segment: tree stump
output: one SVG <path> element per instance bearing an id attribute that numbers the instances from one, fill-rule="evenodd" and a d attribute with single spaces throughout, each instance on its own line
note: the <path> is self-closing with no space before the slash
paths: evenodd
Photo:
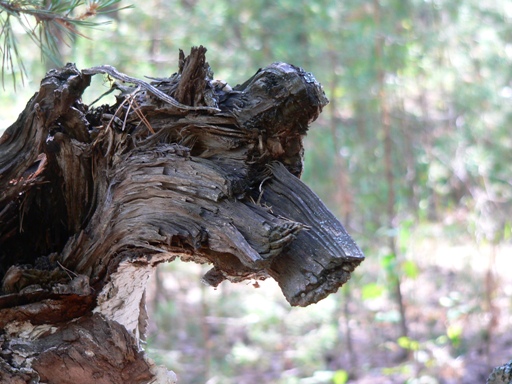
<path id="1" fill-rule="evenodd" d="M 512 381 L 512 360 L 511 360 L 501 366 L 497 367 L 493 369 L 486 382 L 486 384 L 510 384 Z"/>
<path id="2" fill-rule="evenodd" d="M 0 375 L 2 382 L 119 383 L 175 382 L 175 375 L 147 360 L 138 343 L 146 322 L 144 299 L 145 285 L 152 271 L 160 263 L 176 259 L 213 265 L 203 280 L 214 287 L 226 279 L 233 282 L 274 277 L 291 306 L 305 306 L 317 302 L 342 286 L 365 257 L 341 224 L 299 178 L 303 167 L 303 137 L 328 101 L 318 81 L 309 73 L 290 64 L 276 63 L 258 71 L 250 80 L 233 88 L 223 82 L 213 80 L 203 47 L 194 47 L 187 58 L 180 50 L 179 71 L 170 77 L 154 79 L 149 83 L 118 72 L 110 65 L 80 71 L 72 64 L 49 72 L 19 118 L 0 138 L 0 275 L 3 284 L 0 299 L 1 350 Z M 118 94 L 114 105 L 86 106 L 80 98 L 95 74 L 107 74 Z"/>

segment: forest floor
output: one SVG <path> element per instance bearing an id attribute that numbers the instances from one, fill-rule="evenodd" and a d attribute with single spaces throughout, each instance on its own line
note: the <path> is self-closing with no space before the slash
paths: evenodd
<path id="1" fill-rule="evenodd" d="M 407 337 L 400 336 L 397 307 L 379 261 L 379 253 L 367 253 L 367 260 L 358 268 L 346 287 L 317 304 L 304 308 L 291 308 L 284 300 L 276 283 L 271 280 L 250 284 L 222 283 L 217 290 L 201 284 L 200 279 L 208 267 L 177 262 L 161 266 L 151 282 L 148 298 L 150 318 L 148 337 L 148 352 L 152 358 L 176 372 L 180 383 L 229 383 L 372 384 L 416 383 L 421 384 L 483 384 L 493 368 L 512 359 L 512 256 L 512 243 L 493 245 L 480 243 L 440 225 L 431 225 L 413 234 L 402 258 L 413 262 L 417 272 L 403 277 L 401 286 L 404 298 L 408 331 Z"/>

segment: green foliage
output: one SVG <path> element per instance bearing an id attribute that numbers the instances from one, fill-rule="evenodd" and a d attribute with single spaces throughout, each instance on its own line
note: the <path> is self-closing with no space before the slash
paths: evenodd
<path id="1" fill-rule="evenodd" d="M 344 370 L 337 370 L 334 374 L 333 378 L 332 380 L 333 384 L 344 384 L 348 382 L 349 376 L 348 372 Z"/>
<path id="2" fill-rule="evenodd" d="M 62 44 L 72 44 L 76 37 L 82 35 L 79 31 L 78 27 L 95 27 L 107 22 L 93 22 L 88 19 L 92 17 L 104 15 L 120 9 L 115 8 L 121 0 L 90 0 L 86 1 L 80 0 L 54 0 L 46 1 L 24 0 L 14 0 L 10 1 L 0 2 L 0 50 L 2 54 L 2 84 L 4 84 L 4 70 L 10 71 L 13 78 L 13 84 L 16 85 L 15 73 L 17 65 L 22 81 L 26 70 L 19 52 L 12 22 L 13 18 L 17 24 L 32 41 L 42 53 L 43 57 L 51 60 L 54 64 L 59 66 L 63 64 L 60 58 L 60 48 Z"/>
<path id="3" fill-rule="evenodd" d="M 459 347 L 461 343 L 463 330 L 461 326 L 458 324 L 451 324 L 447 329 L 447 336 L 454 347 Z"/>
<path id="4" fill-rule="evenodd" d="M 408 278 L 415 279 L 418 277 L 419 273 L 419 269 L 416 263 L 412 260 L 407 260 L 402 263 L 401 269 Z"/>
<path id="5" fill-rule="evenodd" d="M 386 288 L 383 285 L 375 283 L 368 283 L 363 286 L 361 290 L 361 297 L 363 300 L 367 300 L 374 299 L 381 297 L 384 293 Z"/>
<path id="6" fill-rule="evenodd" d="M 420 345 L 418 341 L 413 340 L 408 337 L 404 336 L 398 338 L 397 343 L 401 348 L 412 351 L 418 351 L 420 347 Z"/>
<path id="7" fill-rule="evenodd" d="M 395 254 L 391 253 L 387 253 L 380 258 L 380 262 L 383 269 L 386 273 L 386 275 L 392 277 L 398 275 L 397 259 Z"/>

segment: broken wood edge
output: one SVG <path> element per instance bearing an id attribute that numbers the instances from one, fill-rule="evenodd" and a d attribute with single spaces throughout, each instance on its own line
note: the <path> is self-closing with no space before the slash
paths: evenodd
<path id="1" fill-rule="evenodd" d="M 27 321 L 11 322 L 0 336 L 3 356 L 0 357 L 0 381 L 5 382 L 19 382 L 13 380 L 23 377 L 27 378 L 26 382 L 72 382 L 78 384 L 102 383 L 121 384 L 129 383 L 138 384 L 148 383 L 163 384 L 177 383 L 176 374 L 162 366 L 158 366 L 136 345 L 132 341 L 133 337 L 124 326 L 98 313 L 90 313 L 71 322 L 48 325 L 34 325 Z M 7 356 L 16 363 L 10 363 L 4 358 Z"/>
<path id="2" fill-rule="evenodd" d="M 289 219 L 299 221 L 311 229 L 297 233 L 297 238 L 286 248 L 280 256 L 274 259 L 268 271 L 271 276 L 277 281 L 289 303 L 294 306 L 306 306 L 319 301 L 331 293 L 336 292 L 350 277 L 351 272 L 364 260 L 364 254 L 347 232 L 341 223 L 327 208 L 315 193 L 306 185 L 293 175 L 280 162 L 275 162 L 268 166 L 274 177 L 265 187 L 262 200 L 278 215 L 286 215 Z"/>

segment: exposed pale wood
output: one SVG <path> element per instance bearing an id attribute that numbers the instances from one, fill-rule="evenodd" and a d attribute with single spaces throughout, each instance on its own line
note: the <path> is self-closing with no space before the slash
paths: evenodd
<path id="1" fill-rule="evenodd" d="M 147 382 L 158 376 L 173 382 L 173 375 L 153 367 L 138 352 L 138 340 L 145 327 L 144 291 L 146 282 L 156 265 L 176 258 L 213 265 L 203 280 L 214 286 L 227 279 L 233 282 L 274 277 L 290 304 L 304 306 L 317 302 L 340 287 L 365 257 L 338 221 L 311 190 L 299 180 L 303 167 L 303 139 L 310 123 L 316 119 L 328 100 L 312 75 L 290 64 L 276 63 L 258 71 L 250 80 L 234 88 L 212 78 L 203 47 L 193 48 L 188 58 L 181 53 L 178 73 L 147 84 L 105 65 L 80 72 L 74 65 L 49 72 L 19 118 L 0 139 L 0 257 L 3 294 L 0 298 L 0 325 L 11 330 L 4 335 L 0 372 L 7 377 L 22 377 L 38 372 L 42 382 L 53 375 L 54 382 L 86 382 L 77 380 L 65 381 L 53 371 L 62 363 L 73 369 L 70 377 L 96 378 L 93 382 L 122 382 L 127 376 L 138 382 Z M 101 72 L 126 82 L 114 85 L 120 91 L 115 106 L 88 107 L 81 102 L 81 95 L 90 82 L 90 77 Z M 116 335 L 112 345 L 96 345 L 101 332 Z M 24 355 L 15 359 L 15 341 L 25 336 Z M 23 324 L 51 329 L 48 333 L 27 332 Z M 87 340 L 82 341 L 71 335 L 87 332 Z M 61 347 L 44 351 L 53 343 Z"/>

